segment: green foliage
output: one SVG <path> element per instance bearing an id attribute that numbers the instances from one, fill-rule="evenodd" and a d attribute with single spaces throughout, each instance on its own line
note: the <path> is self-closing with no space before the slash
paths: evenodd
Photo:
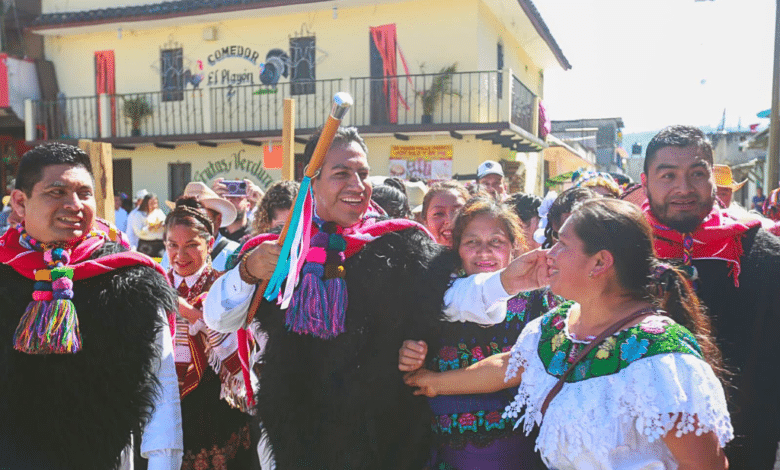
<path id="1" fill-rule="evenodd" d="M 433 76 L 430 87 L 417 93 L 421 101 L 423 115 L 432 115 L 436 105 L 444 96 L 449 95 L 462 96 L 452 88 L 453 75 L 456 71 L 457 62 L 442 68 L 439 73 Z"/>
<path id="2" fill-rule="evenodd" d="M 135 130 L 140 127 L 142 121 L 153 114 L 153 109 L 150 103 L 142 96 L 137 96 L 139 97 L 125 99 L 123 105 L 123 115 L 132 122 L 132 126 Z"/>

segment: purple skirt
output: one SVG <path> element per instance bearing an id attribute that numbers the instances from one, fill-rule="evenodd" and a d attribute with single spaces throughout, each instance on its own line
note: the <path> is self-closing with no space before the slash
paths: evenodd
<path id="1" fill-rule="evenodd" d="M 446 446 L 438 449 L 433 460 L 436 464 L 431 468 L 453 468 L 459 470 L 536 470 L 545 469 L 538 455 L 534 450 L 534 441 L 519 433 L 503 438 L 497 439 L 486 447 L 476 447 L 469 443 L 462 449 L 456 449 Z"/>

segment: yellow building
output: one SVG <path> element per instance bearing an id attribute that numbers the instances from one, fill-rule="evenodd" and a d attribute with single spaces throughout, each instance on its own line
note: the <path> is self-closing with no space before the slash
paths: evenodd
<path id="1" fill-rule="evenodd" d="M 541 151 L 547 144 L 539 135 L 539 110 L 546 67 L 571 67 L 530 0 L 380 0 L 292 1 L 182 0 L 140 5 L 149 1 L 42 0 L 42 13 L 30 29 L 44 38 L 44 52 L 56 72 L 50 79 L 61 93 L 58 99 L 27 101 L 27 141 L 94 139 L 114 144 L 115 189 L 131 192 L 144 187 L 169 200 L 179 195 L 186 181 L 249 177 L 263 187 L 280 177 L 279 170 L 272 169 L 280 151 L 284 98 L 296 98 L 296 152 L 302 152 L 304 139 L 325 121 L 335 91 L 351 92 L 356 102 L 343 124 L 357 126 L 367 142 L 372 173 L 429 179 L 468 178 L 485 159 L 502 160 L 522 178 L 524 191 L 541 193 L 544 174 Z"/>

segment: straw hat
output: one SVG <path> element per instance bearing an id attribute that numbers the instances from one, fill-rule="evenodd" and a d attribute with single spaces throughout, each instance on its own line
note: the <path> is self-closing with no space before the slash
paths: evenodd
<path id="1" fill-rule="evenodd" d="M 191 182 L 187 184 L 182 197 L 195 197 L 205 207 L 220 213 L 222 216 L 220 228 L 225 227 L 233 223 L 237 216 L 236 208 L 231 202 L 226 199 L 219 197 L 215 192 L 202 182 Z M 168 201 L 165 202 L 170 206 L 175 207 L 175 203 L 168 204 Z"/>
<path id="2" fill-rule="evenodd" d="M 734 192 L 746 185 L 747 179 L 739 183 L 734 182 L 731 169 L 729 166 L 720 164 L 713 164 L 713 171 L 715 178 L 716 186 L 721 187 L 726 187 L 731 188 Z"/>
<path id="3" fill-rule="evenodd" d="M 404 181 L 407 193 L 409 206 L 414 214 L 422 211 L 422 206 L 424 198 L 428 188 L 422 181 L 418 181 L 412 182 L 408 181 Z"/>

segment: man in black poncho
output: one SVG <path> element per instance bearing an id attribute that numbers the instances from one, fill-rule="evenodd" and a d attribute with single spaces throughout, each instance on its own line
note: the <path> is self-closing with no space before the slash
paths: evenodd
<path id="1" fill-rule="evenodd" d="M 118 468 L 132 435 L 143 436 L 141 450 L 151 469 L 180 468 L 182 452 L 181 419 L 170 332 L 165 313 L 176 308 L 176 295 L 151 259 L 129 251 L 110 239 L 117 233 L 95 219 L 94 185 L 89 157 L 79 148 L 61 144 L 50 144 L 30 150 L 21 159 L 11 204 L 24 223 L 10 228 L 0 240 L 0 415 L 0 469 L 101 470 Z"/>
<path id="2" fill-rule="evenodd" d="M 353 128 L 338 131 L 318 176 L 312 182 L 315 204 L 310 255 L 305 260 L 301 285 L 311 285 L 309 276 L 322 277 L 329 291 L 325 304 L 332 300 L 330 283 L 339 283 L 342 276 L 348 291 L 343 319 L 336 308 L 323 320 L 311 312 L 319 308 L 310 303 L 302 308 L 295 295 L 286 311 L 264 300 L 255 318 L 268 336 L 257 401 L 258 415 L 268 435 L 278 469 L 421 469 L 430 451 L 430 414 L 426 401 L 412 395 L 411 389 L 405 386 L 397 366 L 398 349 L 406 338 L 426 338 L 439 320 L 443 298 L 452 268 L 439 254 L 439 248 L 423 228 L 409 221 L 385 221 L 370 203 L 371 191 L 365 145 Z M 230 332 L 243 326 L 258 281 L 270 277 L 280 250 L 267 234 L 248 242 L 239 265 L 216 282 L 206 299 L 204 317 L 210 328 Z M 307 146 L 305 156 L 310 158 L 317 141 L 316 134 Z"/>
<path id="3" fill-rule="evenodd" d="M 729 409 L 736 437 L 725 449 L 732 470 L 767 470 L 773 468 L 780 434 L 780 377 L 777 359 L 780 355 L 780 343 L 777 339 L 776 327 L 780 314 L 780 289 L 776 286 L 780 275 L 780 239 L 760 228 L 759 221 L 737 219 L 715 205 L 715 184 L 712 171 L 713 159 L 712 147 L 700 130 L 686 126 L 671 126 L 658 133 L 647 146 L 643 178 L 649 204 L 645 206 L 645 213 L 654 231 L 655 247 L 659 258 L 680 260 L 693 277 L 697 293 L 708 309 L 725 364 L 733 374 Z"/>

